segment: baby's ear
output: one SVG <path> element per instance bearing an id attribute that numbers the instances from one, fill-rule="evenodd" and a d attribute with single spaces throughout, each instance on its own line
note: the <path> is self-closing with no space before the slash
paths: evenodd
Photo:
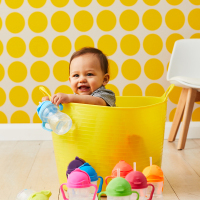
<path id="1" fill-rule="evenodd" d="M 109 82 L 110 76 L 107 72 L 104 76 L 103 85 L 104 86 Z"/>

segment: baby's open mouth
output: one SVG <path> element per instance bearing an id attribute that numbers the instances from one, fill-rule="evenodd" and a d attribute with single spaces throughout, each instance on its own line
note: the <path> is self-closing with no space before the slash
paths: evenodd
<path id="1" fill-rule="evenodd" d="M 77 88 L 80 90 L 87 90 L 91 87 L 85 86 L 81 86 Z"/>

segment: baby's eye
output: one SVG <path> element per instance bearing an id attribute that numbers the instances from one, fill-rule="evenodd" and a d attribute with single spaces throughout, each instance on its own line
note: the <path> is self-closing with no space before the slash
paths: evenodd
<path id="1" fill-rule="evenodd" d="M 93 76 L 93 74 L 92 73 L 88 73 L 87 76 Z"/>
<path id="2" fill-rule="evenodd" d="M 79 75 L 78 74 L 74 74 L 73 77 L 79 77 Z"/>

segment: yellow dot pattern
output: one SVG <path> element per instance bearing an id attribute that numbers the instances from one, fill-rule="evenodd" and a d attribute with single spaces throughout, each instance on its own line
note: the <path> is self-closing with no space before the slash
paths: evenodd
<path id="1" fill-rule="evenodd" d="M 75 42 L 74 47 L 75 45 L 75 50 L 77 51 L 84 47 L 93 47 L 95 46 L 94 43 L 93 39 L 90 37 L 86 35 L 82 35 L 78 37 Z"/>
<path id="2" fill-rule="evenodd" d="M 29 17 L 28 22 L 29 27 L 32 31 L 36 33 L 40 33 L 44 31 L 46 29 L 48 21 L 47 22 L 47 17 L 41 12 L 36 12 L 32 13 Z"/>
<path id="3" fill-rule="evenodd" d="M 30 73 L 33 79 L 38 82 L 43 82 L 47 80 L 50 74 L 50 70 L 48 65 L 45 62 L 41 61 L 36 61 L 36 62 L 32 64 L 30 71 Z"/>
<path id="4" fill-rule="evenodd" d="M 118 73 L 119 69 L 118 71 L 118 67 L 116 63 L 116 62 L 110 59 L 108 61 L 109 65 L 109 69 L 110 81 L 115 79 L 117 77 Z"/>
<path id="5" fill-rule="evenodd" d="M 182 28 L 185 22 L 185 18 L 184 14 L 181 10 L 177 9 L 172 9 L 168 11 L 165 18 L 166 25 L 172 30 L 178 30 Z"/>
<path id="6" fill-rule="evenodd" d="M 14 87 L 10 90 L 9 97 L 10 101 L 14 106 L 18 107 L 22 107 L 26 105 L 28 101 L 29 97 L 27 90 L 24 87 L 20 86 L 16 86 Z"/>
<path id="7" fill-rule="evenodd" d="M 102 50 L 104 54 L 105 53 L 108 56 L 110 56 L 114 54 L 116 52 L 117 48 L 117 42 L 115 38 L 113 36 L 109 35 L 104 35 L 100 38 L 99 39 L 97 45 L 98 49 Z"/>
<path id="8" fill-rule="evenodd" d="M 149 85 L 148 86 L 145 91 L 145 95 L 148 96 L 155 96 L 159 97 L 163 95 L 165 91 L 163 87 L 164 86 L 159 85 L 161 84 L 155 83 L 153 83 Z"/>
<path id="9" fill-rule="evenodd" d="M 159 0 L 143 0 L 144 2 L 145 3 L 150 6 L 154 6 L 156 5 L 161 1 Z"/>
<path id="10" fill-rule="evenodd" d="M 14 58 L 19 58 L 23 56 L 26 50 L 26 45 L 23 39 L 19 37 L 12 37 L 7 43 L 7 51 L 10 56 Z M 0 53 L 1 55 L 1 51 L 0 49 Z M 1 46 L 0 48 L 1 50 Z"/>
<path id="11" fill-rule="evenodd" d="M 93 18 L 92 14 L 91 14 L 87 11 L 80 11 L 77 13 L 76 14 L 74 18 L 74 24 L 77 29 L 78 30 L 82 32 L 86 32 L 90 30 L 92 28 L 93 24 Z"/>
<path id="12" fill-rule="evenodd" d="M 169 4 L 175 6 L 176 5 L 180 5 L 178 4 L 182 3 L 183 0 L 166 0 Z"/>
<path id="13" fill-rule="evenodd" d="M 3 52 L 3 43 L 1 41 L 0 39 L 0 57 Z"/>
<path id="14" fill-rule="evenodd" d="M 93 1 L 91 0 L 83 0 L 85 1 L 79 0 L 74 0 L 75 4 L 81 7 L 86 7 Z"/>
<path id="15" fill-rule="evenodd" d="M 49 47 L 47 40 L 43 37 L 39 36 L 34 37 L 31 41 L 30 40 L 29 47 L 30 53 L 34 56 L 39 58 L 45 56 L 47 54 Z"/>
<path id="16" fill-rule="evenodd" d="M 90 0 L 12 0 L 5 0 L 3 4 L 0 0 L 0 86 L 0 106 L 2 109 L 0 112 L 0 123 L 42 123 L 36 112 L 36 107 L 39 103 L 44 95 L 39 91 L 39 86 L 43 85 L 51 95 L 58 92 L 73 94 L 69 80 L 69 64 L 70 58 L 74 51 L 79 50 L 84 47 L 92 47 L 99 48 L 108 56 L 110 80 L 106 88 L 114 91 L 117 96 L 139 96 L 143 95 L 152 96 L 161 96 L 170 84 L 166 82 L 166 76 L 169 64 L 169 60 L 175 43 L 178 40 L 186 38 L 200 38 L 200 0 L 140 0 L 98 0 L 94 1 Z M 167 121 L 173 121 L 177 105 L 182 89 L 176 86 L 169 96 Z M 200 121 L 199 113 L 200 109 L 200 103 L 195 103 L 194 110 L 192 116 L 192 121 Z"/>
<path id="17" fill-rule="evenodd" d="M 70 53 L 71 49 L 71 43 L 69 39 L 65 36 L 59 36 L 55 38 L 52 43 L 52 49 L 55 55 L 59 57 L 64 57 L 68 55 Z"/>
<path id="18" fill-rule="evenodd" d="M 123 53 L 129 56 L 131 56 L 137 54 L 138 50 L 139 52 L 140 46 L 140 42 L 138 38 L 134 35 L 130 34 L 126 35 L 122 38 L 122 39 L 120 43 L 120 46 Z"/>
<path id="19" fill-rule="evenodd" d="M 115 27 L 116 23 L 116 18 L 113 12 L 112 12 L 108 10 L 103 10 L 105 11 L 102 11 L 98 14 L 97 19 L 97 24 L 99 28 L 103 31 L 110 31 Z"/>
<path id="20" fill-rule="evenodd" d="M 2 27 L 2 19 L 0 17 L 0 31 Z"/>
<path id="21" fill-rule="evenodd" d="M 164 72 L 164 67 L 161 61 L 157 59 L 153 58 L 149 60 L 145 63 L 144 68 L 145 75 L 150 79 L 152 80 L 156 80 L 162 77 L 162 76 Z"/>
<path id="22" fill-rule="evenodd" d="M 0 123 L 7 123 L 8 121 L 6 114 L 1 111 L 0 112 Z"/>
<path id="23" fill-rule="evenodd" d="M 6 100 L 6 94 L 3 88 L 0 87 L 0 97 L 1 95 L 0 102 L 0 106 L 3 106 Z"/>
<path id="24" fill-rule="evenodd" d="M 200 8 L 195 8 L 197 9 L 194 9 L 189 13 L 188 18 L 188 22 L 191 27 L 192 28 L 196 30 L 200 30 L 200 24 L 198 22 L 200 18 Z"/>
<path id="25" fill-rule="evenodd" d="M 114 2 L 116 0 L 97 0 L 98 3 L 102 6 L 106 7 L 111 6 Z"/>
<path id="26" fill-rule="evenodd" d="M 133 59 L 129 59 L 127 60 L 123 63 L 121 68 L 122 74 L 127 80 L 135 80 L 140 76 L 141 72 L 141 67 L 138 61 Z"/>
<path id="27" fill-rule="evenodd" d="M 24 2 L 24 0 L 16 0 L 18 1 L 14 0 L 5 0 L 6 5 L 10 8 L 12 9 L 16 9 L 21 7 Z"/>
<path id="28" fill-rule="evenodd" d="M 30 119 L 29 115 L 24 111 L 20 110 L 15 112 L 14 112 L 11 117 L 10 122 L 13 123 L 30 123 Z"/>
<path id="29" fill-rule="evenodd" d="M 68 62 L 64 60 L 61 60 L 59 61 L 54 65 L 53 70 L 53 74 L 56 79 L 61 82 L 65 82 L 68 81 L 69 77 L 69 64 Z"/>
<path id="30" fill-rule="evenodd" d="M 14 82 L 18 83 L 24 81 L 27 75 L 27 69 L 25 65 L 21 62 L 20 61 L 16 61 L 12 63 L 11 63 L 9 67 L 8 68 L 8 75 L 10 79 Z"/>
<path id="31" fill-rule="evenodd" d="M 125 6 L 132 6 L 139 0 L 120 0 L 121 3 Z"/>
<path id="32" fill-rule="evenodd" d="M 18 33 L 22 31 L 25 25 L 25 21 L 23 17 L 20 13 L 14 12 L 10 14 L 9 14 L 6 19 L 5 24 L 6 24 L 6 28 L 12 33 Z"/>
<path id="33" fill-rule="evenodd" d="M 4 67 L 0 64 L 0 81 L 2 81 L 4 77 L 5 73 Z"/>
<path id="34" fill-rule="evenodd" d="M 28 0 L 28 2 L 30 5 L 31 6 L 34 8 L 40 8 L 44 6 L 47 0 Z"/>
<path id="35" fill-rule="evenodd" d="M 70 19 L 69 15 L 66 12 L 62 11 L 58 11 L 54 13 L 51 19 L 51 24 L 54 30 L 58 32 L 62 32 L 66 31 L 69 27 L 71 22 Z"/>
<path id="36" fill-rule="evenodd" d="M 153 31 L 158 29 L 161 25 L 162 21 L 162 17 L 160 13 L 156 10 L 154 9 L 150 9 L 146 11 L 143 16 L 142 20 L 144 25 L 146 29 Z"/>
<path id="37" fill-rule="evenodd" d="M 122 28 L 127 31 L 132 31 L 136 29 L 138 27 L 139 23 L 139 17 L 137 13 L 135 11 L 131 10 L 125 10 L 125 11 L 121 13 L 119 21 Z"/>
<path id="38" fill-rule="evenodd" d="M 177 33 L 176 33 L 169 35 L 166 41 L 166 47 L 170 54 L 171 53 L 172 53 L 173 48 L 174 44 L 177 40 L 183 39 L 185 38 L 181 35 Z"/>

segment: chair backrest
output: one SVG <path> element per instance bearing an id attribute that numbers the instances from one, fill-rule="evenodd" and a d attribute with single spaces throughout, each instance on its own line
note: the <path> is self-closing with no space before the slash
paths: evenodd
<path id="1" fill-rule="evenodd" d="M 200 39 L 182 39 L 177 41 L 176 41 L 174 46 L 169 65 L 167 76 L 167 80 L 169 80 L 174 77 L 179 76 L 187 77 L 192 78 L 200 78 Z"/>

